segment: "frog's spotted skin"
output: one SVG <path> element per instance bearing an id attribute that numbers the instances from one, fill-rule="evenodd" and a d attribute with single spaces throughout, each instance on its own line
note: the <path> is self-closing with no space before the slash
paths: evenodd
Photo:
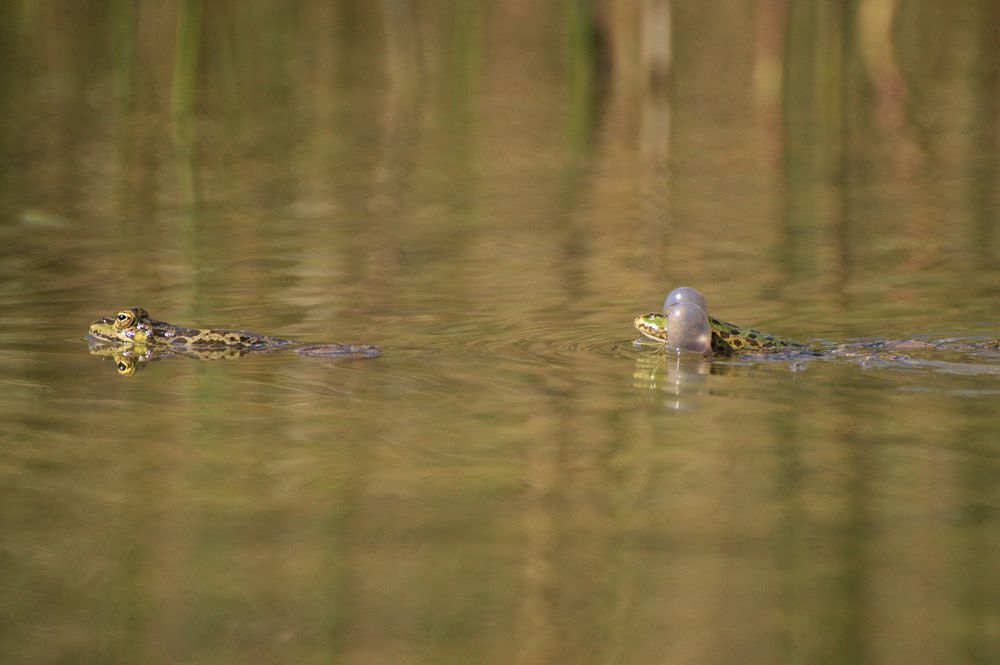
<path id="1" fill-rule="evenodd" d="M 102 318 L 90 325 L 89 335 L 98 340 L 109 342 L 120 342 L 150 345 L 167 345 L 174 348 L 206 349 L 225 347 L 244 347 L 248 349 L 272 349 L 296 344 L 290 340 L 239 330 L 187 328 L 152 319 L 145 309 L 136 307 L 123 310 L 117 313 L 114 318 Z"/>
<path id="2" fill-rule="evenodd" d="M 670 292 L 665 302 L 665 313 L 650 313 L 637 317 L 634 322 L 635 328 L 646 337 L 676 348 L 686 348 L 684 337 L 696 328 L 670 326 L 670 314 L 686 303 L 693 303 L 694 309 L 684 314 L 704 317 L 711 332 L 710 350 L 717 355 L 758 354 L 793 355 L 830 355 L 862 359 L 909 361 L 907 356 L 897 354 L 902 351 L 931 351 L 942 350 L 962 352 L 1000 352 L 1000 339 L 990 339 L 968 342 L 949 340 L 934 342 L 915 340 L 872 340 L 836 345 L 825 345 L 818 349 L 803 343 L 751 329 L 741 328 L 704 314 L 705 301 L 699 292 L 689 287 L 682 287 Z M 672 334 L 678 334 L 682 339 L 669 340 Z"/>
<path id="3" fill-rule="evenodd" d="M 152 319 L 144 308 L 135 307 L 119 311 L 114 317 L 105 317 L 91 323 L 88 336 L 93 354 L 114 357 L 120 373 L 129 374 L 149 360 L 182 355 L 199 359 L 210 359 L 238 357 L 253 352 L 268 352 L 281 349 L 291 349 L 302 355 L 329 357 L 344 356 L 375 357 L 380 355 L 380 348 L 369 345 L 350 345 L 334 343 L 313 344 L 240 330 L 187 328 Z"/>
<path id="4" fill-rule="evenodd" d="M 800 342 L 750 329 L 742 328 L 709 316 L 708 320 L 712 331 L 711 345 L 712 353 L 720 355 L 731 355 L 741 353 L 764 353 L 808 351 L 809 346 Z M 667 343 L 667 316 L 661 313 L 649 313 L 636 318 L 634 324 L 636 329 L 647 337 L 660 342 Z"/>

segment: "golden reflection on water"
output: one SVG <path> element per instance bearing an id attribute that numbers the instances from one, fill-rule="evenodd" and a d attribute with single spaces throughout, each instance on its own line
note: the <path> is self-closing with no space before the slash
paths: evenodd
<path id="1" fill-rule="evenodd" d="M 995 353 L 941 358 L 915 366 L 822 358 L 803 363 L 677 358 L 633 349 L 630 322 L 681 283 L 700 288 L 720 317 L 804 340 L 998 335 L 997 58 L 993 4 L 728 2 L 466 3 L 457 8 L 408 2 L 184 2 L 65 6 L 54 2 L 11 3 L 0 10 L 0 142 L 8 159 L 0 172 L 0 393 L 0 661 L 409 662 L 990 662 L 996 647 L 998 526 Z M 96 315 L 140 303 L 173 322 L 271 331 L 292 338 L 379 344 L 385 355 L 358 363 L 276 354 L 224 362 L 171 359 L 123 380 L 80 339 Z"/>

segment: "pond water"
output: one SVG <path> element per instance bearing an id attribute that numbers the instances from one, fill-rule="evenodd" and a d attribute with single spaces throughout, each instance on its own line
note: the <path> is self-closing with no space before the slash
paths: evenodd
<path id="1" fill-rule="evenodd" d="M 328 663 L 996 663 L 1000 645 L 1000 352 L 919 351 L 902 358 L 697 358 L 636 348 L 633 317 L 659 308 L 667 291 L 683 284 L 701 289 L 719 318 L 821 345 L 873 339 L 982 340 L 1000 338 L 1000 50 L 991 3 L 871 2 L 851 11 L 841 2 L 596 3 L 511 1 L 450 7 L 410 2 L 205 3 L 8 3 L 0 15 L 0 458 L 0 663 Z M 378 344 L 381 358 L 343 360 L 277 353 L 227 360 L 163 359 L 125 377 L 83 341 L 90 322 L 136 305 L 172 323 L 244 329 L 307 341 Z"/>

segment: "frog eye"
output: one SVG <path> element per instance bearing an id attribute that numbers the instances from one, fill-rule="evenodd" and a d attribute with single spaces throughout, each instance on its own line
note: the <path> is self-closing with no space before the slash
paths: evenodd
<path id="1" fill-rule="evenodd" d="M 121 329 L 130 327 L 135 322 L 136 318 L 134 312 L 127 310 L 117 313 L 114 324 L 116 328 Z"/>
<path id="2" fill-rule="evenodd" d="M 126 358 L 122 357 L 116 360 L 116 368 L 119 374 L 123 376 L 131 376 L 135 371 L 137 366 L 135 362 Z"/>

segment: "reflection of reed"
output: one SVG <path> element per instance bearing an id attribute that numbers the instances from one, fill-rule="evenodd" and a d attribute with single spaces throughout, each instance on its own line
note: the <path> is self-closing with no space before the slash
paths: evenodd
<path id="1" fill-rule="evenodd" d="M 526 447 L 526 481 L 528 486 L 523 517 L 523 590 L 516 615 L 514 642 L 518 645 L 516 661 L 519 665 L 541 665 L 558 661 L 559 641 L 557 600 L 563 563 L 558 559 L 559 549 L 561 517 L 559 513 L 560 499 L 560 441 L 563 437 L 557 434 L 552 440 L 540 439 Z M 562 423 L 554 424 L 553 431 L 561 430 Z"/>
<path id="2" fill-rule="evenodd" d="M 112 72 L 117 110 L 125 116 L 135 107 L 135 80 L 137 68 L 136 55 L 136 46 L 138 22 L 137 4 L 131 0 L 114 0 L 110 6 L 112 26 L 112 51 L 113 63 Z"/>
<path id="3" fill-rule="evenodd" d="M 176 44 L 171 91 L 171 127 L 177 160 L 181 199 L 190 207 L 194 207 L 199 199 L 195 147 L 196 133 L 194 111 L 197 88 L 198 56 L 201 37 L 201 0 L 180 0 L 178 7 L 176 35 Z"/>
<path id="4" fill-rule="evenodd" d="M 786 271 L 776 286 L 784 298 L 793 297 L 784 290 L 815 278 L 818 270 L 824 278 L 833 282 L 834 293 L 843 293 L 849 276 L 845 274 L 848 258 L 844 189 L 831 187 L 848 166 L 844 152 L 848 147 L 844 134 L 848 119 L 848 60 L 852 55 L 848 48 L 853 42 L 848 36 L 853 24 L 853 16 L 847 7 L 837 2 L 793 3 L 789 6 L 785 36 L 787 53 L 784 63 L 783 88 L 783 168 L 786 184 L 782 209 L 784 226 L 777 252 Z M 828 229 L 833 242 L 819 241 L 824 229 Z"/>

